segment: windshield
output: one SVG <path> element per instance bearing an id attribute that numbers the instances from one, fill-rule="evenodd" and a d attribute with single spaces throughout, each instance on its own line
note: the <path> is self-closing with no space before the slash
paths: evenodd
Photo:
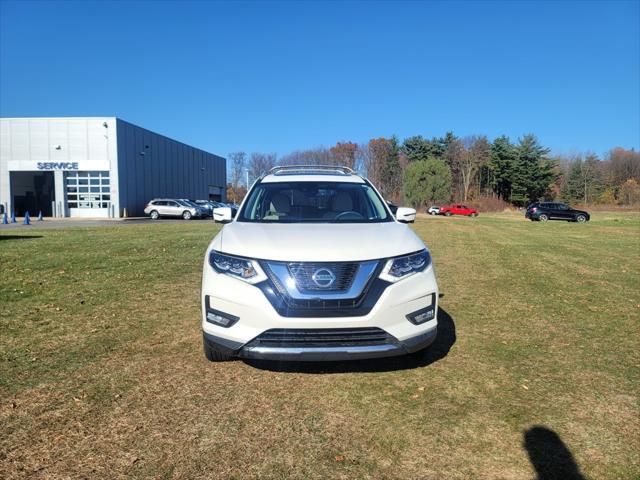
<path id="1" fill-rule="evenodd" d="M 245 222 L 284 223 L 369 223 L 393 221 L 381 199 L 372 187 L 366 184 L 349 182 L 310 182 L 294 182 L 260 183 L 253 188 L 237 220 Z"/>

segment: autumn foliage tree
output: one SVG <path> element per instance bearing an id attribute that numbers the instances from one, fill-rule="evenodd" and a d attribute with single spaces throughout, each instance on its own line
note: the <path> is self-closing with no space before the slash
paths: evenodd
<path id="1" fill-rule="evenodd" d="M 339 142 L 329 150 L 329 158 L 332 165 L 346 166 L 353 169 L 356 167 L 356 160 L 358 148 L 358 144 L 351 142 Z"/>

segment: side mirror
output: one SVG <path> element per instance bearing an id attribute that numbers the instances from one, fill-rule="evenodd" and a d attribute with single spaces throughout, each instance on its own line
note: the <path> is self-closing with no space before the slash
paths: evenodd
<path id="1" fill-rule="evenodd" d="M 416 210 L 412 208 L 398 207 L 396 214 L 396 218 L 398 222 L 405 223 L 414 223 L 416 215 Z"/>
<path id="2" fill-rule="evenodd" d="M 215 222 L 222 223 L 230 223 L 233 217 L 231 208 L 226 207 L 213 208 L 213 217 Z"/>

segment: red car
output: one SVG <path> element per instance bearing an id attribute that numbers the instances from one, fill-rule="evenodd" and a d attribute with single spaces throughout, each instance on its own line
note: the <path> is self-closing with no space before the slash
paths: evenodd
<path id="1" fill-rule="evenodd" d="M 440 211 L 439 214 L 447 216 L 456 215 L 462 215 L 474 217 L 478 215 L 478 210 L 459 204 L 453 205 L 440 207 Z"/>

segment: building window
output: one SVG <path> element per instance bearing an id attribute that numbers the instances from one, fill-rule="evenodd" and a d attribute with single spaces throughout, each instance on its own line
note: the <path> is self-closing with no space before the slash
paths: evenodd
<path id="1" fill-rule="evenodd" d="M 66 173 L 66 187 L 67 203 L 69 208 L 110 208 L 110 180 L 108 171 L 72 171 Z"/>

